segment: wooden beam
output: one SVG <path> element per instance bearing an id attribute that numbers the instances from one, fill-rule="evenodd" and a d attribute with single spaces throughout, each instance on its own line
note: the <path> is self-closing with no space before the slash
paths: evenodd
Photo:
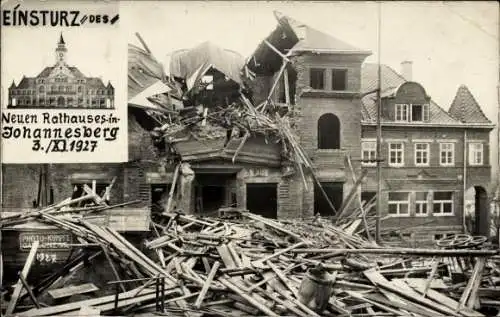
<path id="1" fill-rule="evenodd" d="M 220 265 L 220 261 L 215 261 L 205 282 L 195 302 L 194 306 L 196 309 L 200 309 L 203 300 L 209 288 L 210 284 L 211 284 Z"/>
<path id="2" fill-rule="evenodd" d="M 30 251 L 24 266 L 20 274 L 23 278 L 27 278 L 33 262 L 39 245 L 39 241 L 38 240 L 33 243 Z M 5 313 L 7 315 L 11 315 L 14 311 L 23 286 L 22 281 L 19 279 L 14 288 L 12 296 Z"/>

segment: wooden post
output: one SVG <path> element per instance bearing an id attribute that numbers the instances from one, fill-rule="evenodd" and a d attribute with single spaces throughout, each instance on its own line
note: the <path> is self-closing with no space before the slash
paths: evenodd
<path id="1" fill-rule="evenodd" d="M 39 245 L 39 241 L 34 241 L 29 254 L 22 271 L 20 275 L 25 278 L 27 277 L 31 268 L 32 262 L 33 262 Z M 16 284 L 12 295 L 11 300 L 8 305 L 5 315 L 10 315 L 13 313 L 23 286 L 22 281 L 18 280 Z"/>
<path id="2" fill-rule="evenodd" d="M 165 209 L 165 212 L 170 212 L 170 210 L 172 202 L 172 198 L 176 184 L 176 183 L 178 176 L 181 162 L 176 167 L 174 173 L 170 190 L 168 195 L 167 202 Z"/>

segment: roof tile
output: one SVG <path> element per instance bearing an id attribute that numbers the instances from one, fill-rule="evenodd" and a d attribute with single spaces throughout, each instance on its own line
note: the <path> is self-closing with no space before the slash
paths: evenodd
<path id="1" fill-rule="evenodd" d="M 466 123 L 484 123 L 488 124 L 492 122 L 487 118 L 479 105 L 470 91 L 467 86 L 461 85 L 458 89 L 454 99 L 449 110 L 450 115 L 451 115 L 455 118 L 461 122 Z"/>

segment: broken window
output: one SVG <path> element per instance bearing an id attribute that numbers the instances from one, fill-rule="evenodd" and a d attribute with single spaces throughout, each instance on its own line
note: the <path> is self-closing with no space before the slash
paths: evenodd
<path id="1" fill-rule="evenodd" d="M 84 189 L 85 184 L 86 185 L 92 189 L 92 184 L 91 182 L 89 183 L 78 183 L 72 184 L 73 188 L 73 192 L 71 198 L 72 200 L 83 196 L 88 195 L 87 194 Z M 96 183 L 95 191 L 97 195 L 102 198 L 106 191 L 107 186 L 109 186 L 109 183 Z M 74 207 L 81 207 L 83 203 L 79 202 L 71 205 L 69 206 Z M 104 197 L 105 200 L 108 197 Z"/>
<path id="2" fill-rule="evenodd" d="M 211 75 L 204 75 L 201 80 L 201 82 L 207 91 L 208 90 L 212 90 L 214 89 L 213 80 L 213 76 Z"/>
<path id="3" fill-rule="evenodd" d="M 332 90 L 342 91 L 347 89 L 347 70 L 345 69 L 333 69 L 332 72 Z"/>
<path id="4" fill-rule="evenodd" d="M 331 113 L 328 113 L 321 116 L 318 121 L 318 149 L 340 149 L 340 122 L 337 116 Z"/>
<path id="5" fill-rule="evenodd" d="M 315 68 L 311 68 L 310 71 L 310 87 L 314 89 L 322 90 L 326 87 L 324 85 L 325 77 L 325 69 Z"/>

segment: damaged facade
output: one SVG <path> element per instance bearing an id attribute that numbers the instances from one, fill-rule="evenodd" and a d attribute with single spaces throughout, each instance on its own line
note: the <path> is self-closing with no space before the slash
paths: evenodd
<path id="1" fill-rule="evenodd" d="M 372 202 L 377 187 L 375 156 L 377 67 L 363 62 L 372 53 L 354 47 L 288 17 L 276 14 L 278 25 L 247 60 L 238 54 L 206 42 L 192 49 L 173 52 L 167 73 L 145 47 L 129 46 L 129 161 L 125 163 L 93 165 L 69 164 L 49 166 L 54 202 L 66 197 L 77 185 L 94 180 L 106 187 L 116 177 L 110 197 L 118 202 L 136 200 L 155 211 L 174 211 L 210 215 L 224 207 L 234 207 L 272 218 L 307 218 L 315 215 L 334 216 L 341 210 L 358 208 L 361 202 L 351 200 L 353 192 L 360 192 L 365 202 Z M 421 85 L 383 66 L 381 83 L 383 132 L 382 137 L 382 228 L 388 230 L 418 227 L 419 233 L 409 237 L 414 240 L 432 240 L 434 235 L 463 231 L 463 193 L 466 188 L 478 186 L 477 207 L 486 197 L 485 189 L 490 180 L 489 150 L 489 133 L 493 127 L 465 87 L 460 88 L 449 113 L 433 102 Z M 29 188 L 27 180 L 37 180 L 38 168 L 3 164 L 4 190 L 3 208 L 32 208 L 37 186 Z M 483 217 L 476 222 L 488 221 Z"/>

